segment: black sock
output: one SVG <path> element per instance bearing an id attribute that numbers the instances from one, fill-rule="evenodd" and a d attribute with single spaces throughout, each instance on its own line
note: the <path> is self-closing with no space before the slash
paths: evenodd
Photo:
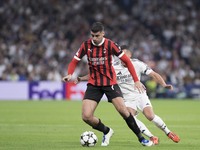
<path id="1" fill-rule="evenodd" d="M 144 138 L 142 135 L 140 130 L 137 124 L 136 123 L 136 122 L 133 116 L 131 114 L 129 117 L 125 119 L 126 122 L 130 129 L 135 133 L 138 138 L 139 141 L 141 142 Z"/>
<path id="2" fill-rule="evenodd" d="M 97 126 L 92 128 L 95 129 L 104 133 L 105 134 L 107 134 L 109 132 L 110 128 L 106 126 L 102 123 L 100 119 L 99 118 L 99 122 Z"/>

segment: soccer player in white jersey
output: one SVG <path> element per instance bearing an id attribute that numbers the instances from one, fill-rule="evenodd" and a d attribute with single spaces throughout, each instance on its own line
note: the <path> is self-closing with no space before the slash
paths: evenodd
<path id="1" fill-rule="evenodd" d="M 146 93 L 140 93 L 135 89 L 133 87 L 134 83 L 125 65 L 120 61 L 116 61 L 114 64 L 114 68 L 116 72 L 117 76 L 117 80 L 123 94 L 125 104 L 129 111 L 132 115 L 136 116 L 137 112 L 137 108 L 138 109 L 143 112 L 143 113 L 148 120 L 152 122 L 159 128 L 171 139 L 175 142 L 177 143 L 181 140 L 180 139 L 176 134 L 170 131 L 164 122 L 158 115 L 154 114 L 154 112 L 150 101 L 149 98 Z M 168 89 L 173 90 L 173 86 L 169 84 L 167 84 L 161 76 L 150 68 L 148 65 L 141 61 L 137 59 L 131 59 L 131 61 L 133 64 L 135 68 L 139 80 L 141 79 L 141 75 L 147 75 L 151 77 L 164 88 Z M 138 125 L 141 131 L 153 141 L 155 145 L 158 144 L 158 138 L 154 136 L 153 135 L 147 128 L 144 124 L 135 117 L 136 122 Z M 130 59 L 132 56 L 132 52 L 127 49 L 127 46 L 122 46 L 121 48 L 126 54 Z"/>

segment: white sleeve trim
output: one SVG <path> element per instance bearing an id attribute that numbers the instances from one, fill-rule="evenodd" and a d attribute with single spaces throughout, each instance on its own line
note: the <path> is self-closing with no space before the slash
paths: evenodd
<path id="1" fill-rule="evenodd" d="M 123 52 L 117 57 L 121 58 L 124 54 L 124 52 Z"/>
<path id="2" fill-rule="evenodd" d="M 148 75 L 153 71 L 153 70 L 149 68 L 150 69 L 147 69 L 145 74 Z"/>
<path id="3" fill-rule="evenodd" d="M 74 56 L 75 59 L 79 61 L 82 60 L 76 56 Z"/>

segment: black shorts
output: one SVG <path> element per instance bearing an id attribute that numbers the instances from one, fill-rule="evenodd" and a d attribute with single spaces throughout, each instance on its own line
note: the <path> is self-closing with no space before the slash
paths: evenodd
<path id="1" fill-rule="evenodd" d="M 109 86 L 95 86 L 91 84 L 88 84 L 87 87 L 84 97 L 84 99 L 88 99 L 96 101 L 98 103 L 99 103 L 104 94 L 105 94 L 109 102 L 112 102 L 112 98 L 113 99 L 117 97 L 123 97 L 122 94 L 122 93 L 118 85 L 117 84 Z"/>

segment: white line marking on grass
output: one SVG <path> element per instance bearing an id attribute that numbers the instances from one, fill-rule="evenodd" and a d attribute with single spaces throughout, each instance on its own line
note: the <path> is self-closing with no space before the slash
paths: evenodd
<path id="1" fill-rule="evenodd" d="M 0 126 L 54 126 L 65 127 L 74 126 L 76 125 L 64 124 L 12 124 L 0 123 Z"/>

